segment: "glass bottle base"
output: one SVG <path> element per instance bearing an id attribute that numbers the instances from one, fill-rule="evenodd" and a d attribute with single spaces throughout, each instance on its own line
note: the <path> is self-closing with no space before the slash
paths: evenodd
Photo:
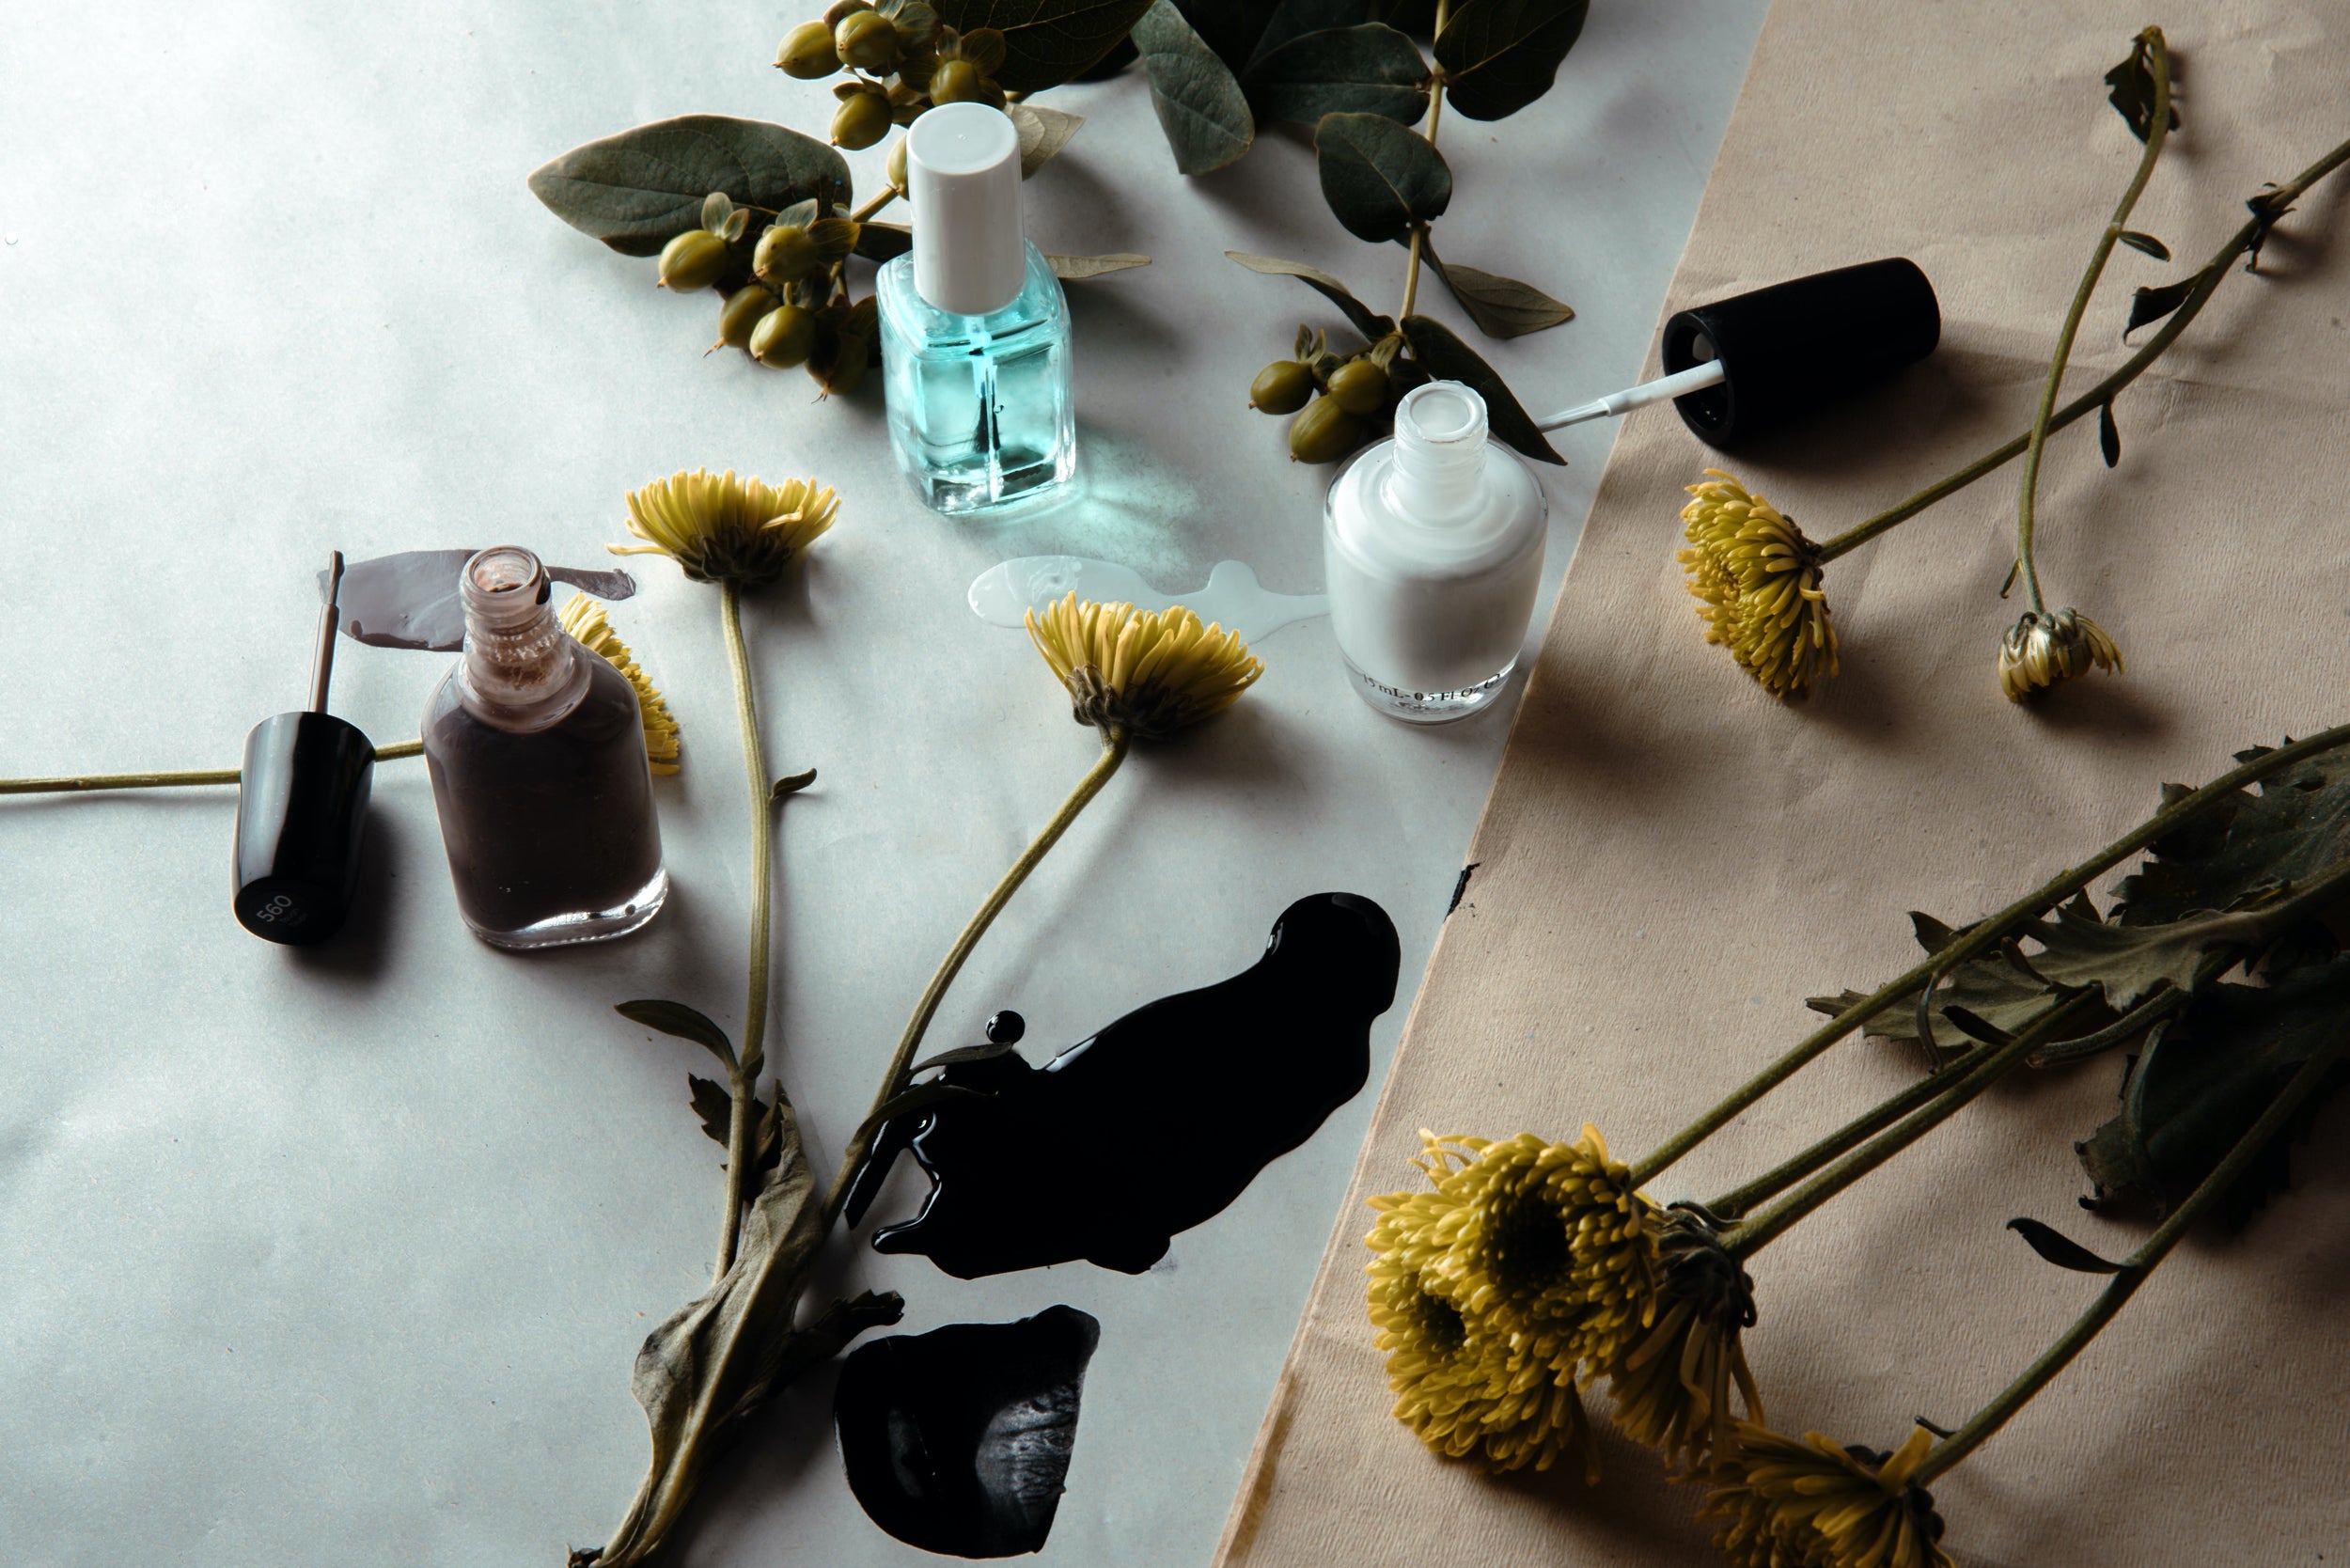
<path id="1" fill-rule="evenodd" d="M 524 951 L 616 939 L 640 930 L 661 911 L 670 886 L 666 867 L 656 871 L 652 879 L 617 906 L 603 910 L 554 916 L 516 930 L 489 930 L 467 917 L 466 924 L 475 935 L 491 946 L 508 950 Z"/>
<path id="2" fill-rule="evenodd" d="M 1358 695 L 1374 710 L 1402 722 L 1427 726 L 1453 722 L 1484 711 L 1498 699 L 1517 660 L 1513 659 L 1489 679 L 1467 687 L 1440 691 L 1422 691 L 1399 688 L 1374 680 L 1346 658 L 1345 663 Z"/>
<path id="3" fill-rule="evenodd" d="M 991 512 L 1046 498 L 1069 479 L 1074 469 L 1074 449 L 1065 450 L 1054 457 L 1039 458 L 1015 467 L 978 461 L 964 466 L 908 472 L 917 495 L 931 510 L 952 516 Z"/>

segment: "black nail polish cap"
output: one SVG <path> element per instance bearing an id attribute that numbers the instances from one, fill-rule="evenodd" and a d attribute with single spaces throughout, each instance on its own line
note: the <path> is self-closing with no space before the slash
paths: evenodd
<path id="1" fill-rule="evenodd" d="M 1933 287 L 1921 270 L 1907 259 L 1889 258 L 1802 277 L 1678 312 L 1665 325 L 1660 355 L 1668 375 L 1717 358 L 1724 368 L 1723 383 L 1674 400 L 1685 425 L 1703 442 L 1721 450 L 1800 419 L 1873 385 L 1931 353 L 1939 339 L 1940 315 Z"/>
<path id="2" fill-rule="evenodd" d="M 257 936 L 286 945 L 306 945 L 329 938 L 341 927 L 354 899 L 375 749 L 364 732 L 338 717 L 317 712 L 289 712 L 265 719 L 249 733 L 243 755 L 236 837 L 234 912 L 239 922 Z"/>
<path id="3" fill-rule="evenodd" d="M 332 557 L 316 643 L 309 711 L 280 713 L 258 724 L 248 734 L 242 765 L 234 858 L 233 911 L 241 925 L 258 937 L 287 945 L 305 945 L 328 939 L 341 927 L 352 902 L 358 874 L 375 749 L 362 730 L 326 713 L 344 560 L 337 551 Z"/>

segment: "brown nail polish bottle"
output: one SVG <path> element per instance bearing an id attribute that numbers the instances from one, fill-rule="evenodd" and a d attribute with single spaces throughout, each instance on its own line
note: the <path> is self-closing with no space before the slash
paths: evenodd
<path id="1" fill-rule="evenodd" d="M 636 931 L 657 915 L 668 890 L 637 699 L 626 678 L 563 631 L 549 602 L 549 580 L 538 557 L 518 546 L 482 550 L 465 563 L 459 581 L 466 625 L 463 654 L 428 704 L 421 738 L 460 910 L 474 933 L 497 948 L 525 949 L 609 939 Z"/>

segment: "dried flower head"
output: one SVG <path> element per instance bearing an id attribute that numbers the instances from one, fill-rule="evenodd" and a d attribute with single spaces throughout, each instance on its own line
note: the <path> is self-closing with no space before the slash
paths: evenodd
<path id="1" fill-rule="evenodd" d="M 1574 1144 L 1550 1144 L 1528 1133 L 1500 1143 L 1468 1137 L 1428 1140 L 1439 1175 L 1433 1200 L 1431 1243 L 1440 1248 L 1427 1264 L 1425 1280 L 1481 1331 L 1509 1338 L 1512 1346 L 1548 1366 L 1559 1380 L 1589 1379 L 1612 1369 L 1654 1316 L 1655 1258 L 1650 1206 L 1631 1186 L 1627 1168 L 1611 1158 L 1598 1131 L 1588 1123 Z"/>
<path id="2" fill-rule="evenodd" d="M 615 555 L 657 554 L 674 558 L 692 580 L 732 582 L 745 588 L 760 588 L 778 579 L 802 549 L 831 526 L 838 511 L 836 493 L 810 480 L 795 479 L 771 486 L 757 478 L 739 479 L 731 470 L 715 476 L 699 469 L 655 480 L 629 494 L 627 527 L 643 544 L 608 546 Z"/>
<path id="3" fill-rule="evenodd" d="M 1028 611 L 1025 620 L 1035 645 L 1072 696 L 1073 718 L 1108 733 L 1117 730 L 1152 740 L 1166 737 L 1228 708 L 1261 674 L 1262 666 L 1237 635 L 1201 622 L 1196 614 L 1179 605 L 1163 612 L 1141 613 L 1130 603 L 1078 602 L 1073 592 L 1042 613 Z"/>
<path id="4" fill-rule="evenodd" d="M 1861 1447 L 1842 1448 L 1816 1432 L 1797 1441 L 1751 1423 L 1739 1424 L 1737 1458 L 1725 1466 L 1726 1480 L 1711 1491 L 1704 1513 L 1726 1521 L 1716 1542 L 1732 1568 L 1954 1568 L 1939 1543 L 1944 1529 L 1929 1493 L 1908 1482 L 1931 1448 L 1931 1434 L 1919 1426 L 1899 1451 L 1889 1455 Z"/>
<path id="5" fill-rule="evenodd" d="M 1433 1192 L 1375 1196 L 1370 1202 L 1380 1217 L 1366 1241 L 1375 1254 L 1369 1266 L 1369 1312 L 1397 1400 L 1393 1414 L 1434 1451 L 1473 1461 L 1496 1473 L 1525 1466 L 1546 1469 L 1571 1441 L 1583 1447 L 1587 1481 L 1598 1480 L 1597 1448 L 1573 1380 L 1558 1378 L 1547 1365 L 1512 1350 L 1506 1340 L 1472 1327 L 1454 1304 L 1427 1288 L 1423 1271 L 1439 1250 L 1434 1235 L 1435 1218 L 1445 1210 Z M 1422 1160 L 1433 1178 L 1442 1173 Z"/>
<path id="6" fill-rule="evenodd" d="M 1689 574 L 1688 591 L 1701 602 L 1699 616 L 1707 622 L 1706 641 L 1727 647 L 1736 661 L 1768 691 L 1784 698 L 1804 698 L 1815 679 L 1838 673 L 1838 639 L 1822 585 L 1824 569 L 1820 552 L 1786 517 L 1723 471 L 1708 469 L 1709 482 L 1685 487 L 1693 498 L 1681 511 L 1689 546 L 1676 555 Z"/>
<path id="7" fill-rule="evenodd" d="M 1749 1423 L 1764 1421 L 1760 1396 L 1742 1350 L 1741 1335 L 1757 1321 L 1750 1278 L 1719 1241 L 1716 1222 L 1695 1204 L 1676 1204 L 1666 1213 L 1656 1233 L 1659 1278 L 1655 1324 L 1610 1374 L 1615 1420 L 1632 1438 L 1694 1468 L 1711 1459 L 1718 1466 L 1734 1453 L 1735 1423 L 1729 1405 L 1733 1383 Z"/>
<path id="8" fill-rule="evenodd" d="M 658 775 L 677 775 L 681 751 L 681 729 L 666 703 L 608 622 L 603 604 L 581 592 L 568 602 L 558 617 L 562 627 L 588 649 L 606 660 L 627 680 L 636 696 L 651 773 Z"/>
<path id="9" fill-rule="evenodd" d="M 2003 638 L 1998 661 L 2001 688 L 2012 701 L 2022 702 L 2042 689 L 2086 673 L 2092 666 L 2123 674 L 2123 662 L 2114 640 L 2095 622 L 2070 606 L 2054 612 L 2027 611 Z"/>

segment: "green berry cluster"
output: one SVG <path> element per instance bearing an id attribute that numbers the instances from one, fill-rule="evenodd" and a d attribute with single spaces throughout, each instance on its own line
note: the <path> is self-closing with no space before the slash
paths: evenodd
<path id="1" fill-rule="evenodd" d="M 704 201 L 702 225 L 672 238 L 660 255 L 659 285 L 682 293 L 723 288 L 719 339 L 711 348 L 736 347 L 770 368 L 804 367 L 827 392 L 853 393 L 863 380 L 876 344 L 877 309 L 873 298 L 851 301 L 843 265 L 856 243 L 861 226 L 853 219 L 824 213 L 813 198 L 774 215 L 750 249 L 746 276 L 740 263 L 753 209 L 739 208 L 723 193 L 712 193 Z"/>
<path id="2" fill-rule="evenodd" d="M 1267 364 L 1250 384 L 1250 407 L 1270 415 L 1292 416 L 1289 435 L 1292 460 L 1321 464 L 1343 458 L 1360 446 L 1404 386 L 1401 384 L 1411 367 L 1396 358 L 1405 344 L 1400 334 L 1393 334 L 1351 354 L 1340 354 L 1329 350 L 1325 334 L 1300 326 L 1292 356 Z"/>
<path id="3" fill-rule="evenodd" d="M 821 80 L 845 71 L 850 76 L 832 89 L 839 102 L 831 125 L 830 141 L 845 149 L 859 150 L 878 145 L 893 125 L 907 125 L 929 106 L 969 101 L 1003 108 L 1007 98 L 994 79 L 1006 58 L 1005 35 L 992 27 L 961 32 L 941 23 L 933 9 L 921 0 L 836 0 L 821 19 L 795 27 L 779 46 L 776 65 L 796 80 Z M 892 180 L 902 187 L 902 156 L 893 152 Z"/>

